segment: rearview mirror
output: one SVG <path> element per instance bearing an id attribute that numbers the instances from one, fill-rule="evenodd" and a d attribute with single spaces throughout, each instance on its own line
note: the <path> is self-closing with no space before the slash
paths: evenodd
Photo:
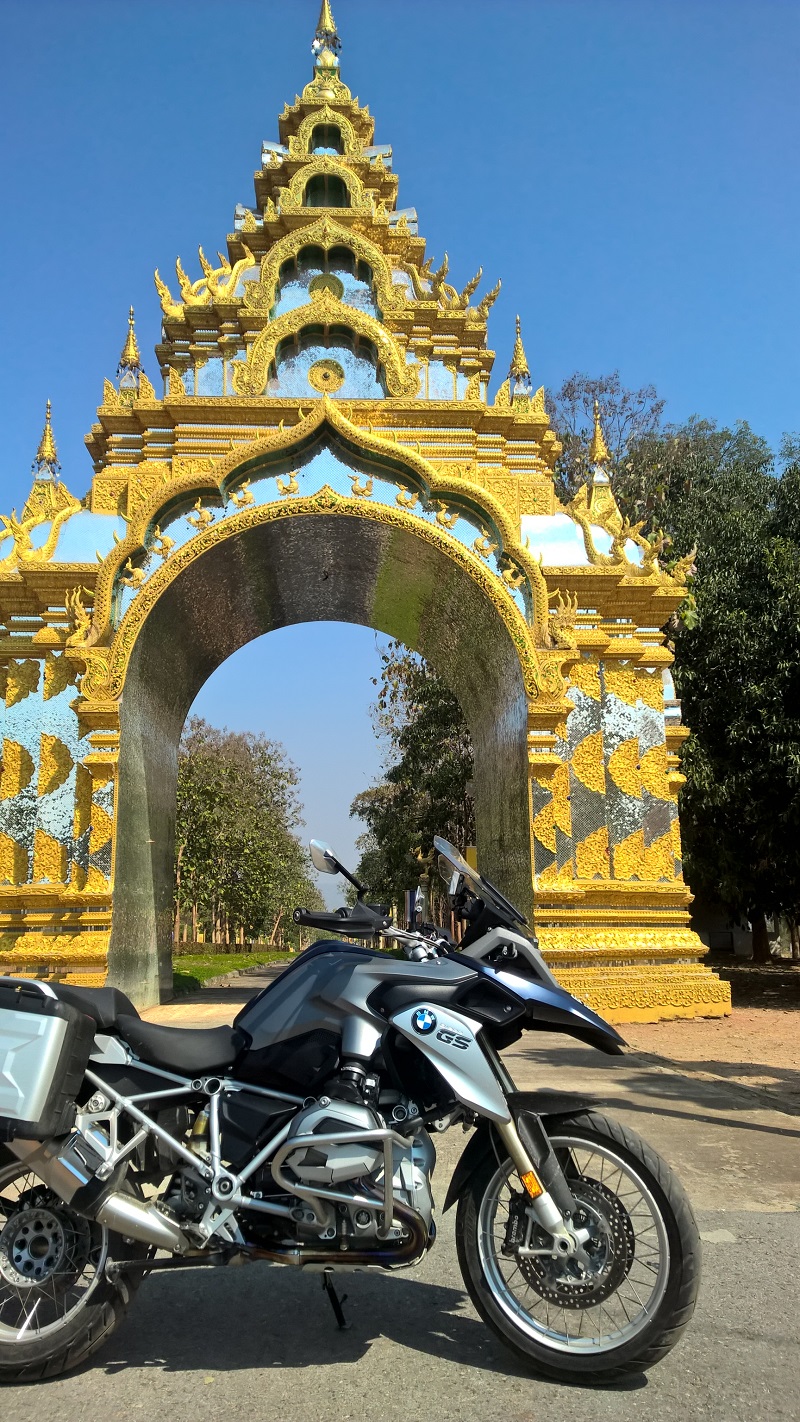
<path id="1" fill-rule="evenodd" d="M 320 873 L 335 874 L 339 872 L 339 864 L 332 849 L 327 843 L 313 839 L 311 839 L 309 845 L 310 853 L 313 865 Z"/>

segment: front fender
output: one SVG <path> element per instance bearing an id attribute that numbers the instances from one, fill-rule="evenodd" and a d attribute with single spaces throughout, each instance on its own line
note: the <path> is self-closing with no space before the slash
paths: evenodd
<path id="1" fill-rule="evenodd" d="M 514 1092 L 509 1095 L 508 1102 L 515 1123 L 521 1111 L 529 1112 L 541 1118 L 546 1126 L 552 1120 L 595 1107 L 599 1103 L 594 1099 L 576 1094 L 556 1091 L 541 1090 L 533 1092 Z M 483 1119 L 472 1135 L 455 1168 L 443 1206 L 443 1213 L 448 1211 L 457 1201 L 466 1188 L 471 1178 L 487 1158 L 496 1154 L 491 1124 Z"/>

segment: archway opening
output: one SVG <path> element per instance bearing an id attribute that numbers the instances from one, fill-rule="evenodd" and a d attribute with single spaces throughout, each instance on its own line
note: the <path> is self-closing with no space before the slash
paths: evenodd
<path id="1" fill-rule="evenodd" d="M 345 181 L 339 175 L 327 173 L 318 173 L 311 178 L 305 188 L 304 207 L 322 207 L 342 209 L 350 206 L 350 195 Z"/>
<path id="2" fill-rule="evenodd" d="M 312 132 L 309 149 L 311 153 L 318 155 L 342 155 L 344 151 L 344 144 L 340 128 L 336 124 L 323 123 L 315 126 Z"/>
<path id="3" fill-rule="evenodd" d="M 357 872 L 367 826 L 350 815 L 352 802 L 383 781 L 384 762 L 392 748 L 374 734 L 376 687 L 390 643 L 370 629 L 350 623 L 313 622 L 283 627 L 245 644 L 221 664 L 199 691 L 182 730 L 178 759 L 173 916 L 173 968 L 183 979 L 215 960 L 224 972 L 230 954 L 261 957 L 305 947 L 313 938 L 293 925 L 292 912 L 297 905 L 338 907 L 346 899 L 347 885 L 341 878 L 315 874 L 306 849 L 310 835 L 330 841 L 342 862 Z M 372 859 L 368 880 L 371 897 L 405 907 L 407 889 L 417 885 L 417 865 L 413 861 L 398 893 L 384 891 L 385 877 Z M 320 704 L 320 689 L 336 685 L 337 695 Z"/>

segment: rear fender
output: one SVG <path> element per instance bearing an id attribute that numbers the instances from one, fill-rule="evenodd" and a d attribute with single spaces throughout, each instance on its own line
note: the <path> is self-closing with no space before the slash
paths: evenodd
<path id="1" fill-rule="evenodd" d="M 528 1114 L 538 1118 L 547 1130 L 562 1117 L 595 1107 L 598 1103 L 594 1099 L 570 1093 L 543 1090 L 536 1092 L 514 1092 L 509 1095 L 508 1102 L 515 1123 L 522 1124 L 522 1131 L 528 1148 L 535 1144 L 535 1137 L 524 1127 L 524 1116 Z M 501 1158 L 505 1150 L 493 1134 L 490 1123 L 484 1120 L 479 1124 L 458 1161 L 448 1189 L 443 1208 L 444 1213 L 453 1206 L 467 1187 L 471 1178 L 489 1157 Z M 534 1164 L 542 1163 L 534 1155 Z"/>

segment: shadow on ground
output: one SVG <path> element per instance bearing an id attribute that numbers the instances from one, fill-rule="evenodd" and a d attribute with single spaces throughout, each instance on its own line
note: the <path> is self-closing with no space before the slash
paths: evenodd
<path id="1" fill-rule="evenodd" d="M 730 984 L 733 1007 L 763 1008 L 800 1011 L 800 963 L 794 964 L 785 959 L 766 964 L 742 963 L 733 963 L 728 960 L 706 959 L 707 966 L 712 967 L 719 977 Z"/>
<path id="2" fill-rule="evenodd" d="M 347 1332 L 337 1328 L 318 1275 L 254 1264 L 238 1269 L 204 1270 L 152 1277 L 135 1305 L 135 1322 L 126 1323 L 98 1361 L 109 1377 L 132 1368 L 154 1368 L 176 1372 L 224 1373 L 248 1368 L 315 1369 L 356 1363 L 381 1340 L 435 1360 L 527 1380 L 532 1374 L 470 1311 L 464 1291 L 419 1280 L 361 1273 L 336 1275 L 337 1291 L 346 1295 Z M 641 1373 L 603 1390 L 630 1391 L 646 1386 L 646 1377 Z"/>
<path id="3" fill-rule="evenodd" d="M 752 1063 L 733 1064 L 709 1060 L 671 1062 L 646 1054 L 630 1052 L 620 1057 L 605 1057 L 594 1050 L 573 1046 L 562 1038 L 554 1052 L 550 1033 L 546 1044 L 538 1045 L 530 1033 L 504 1056 L 513 1076 L 529 1075 L 533 1067 L 547 1084 L 555 1084 L 558 1069 L 571 1069 L 581 1073 L 588 1096 L 596 1091 L 598 1099 L 637 1113 L 665 1115 L 800 1139 L 800 1127 L 737 1120 L 737 1111 L 752 1116 L 754 1109 L 778 1110 L 790 1117 L 800 1116 L 800 1072 Z M 786 1091 L 777 1086 L 772 1091 L 719 1079 L 735 1072 L 738 1078 L 746 1074 L 778 1076 Z M 619 1075 L 619 1086 L 606 1099 L 598 1072 L 606 1082 Z"/>

